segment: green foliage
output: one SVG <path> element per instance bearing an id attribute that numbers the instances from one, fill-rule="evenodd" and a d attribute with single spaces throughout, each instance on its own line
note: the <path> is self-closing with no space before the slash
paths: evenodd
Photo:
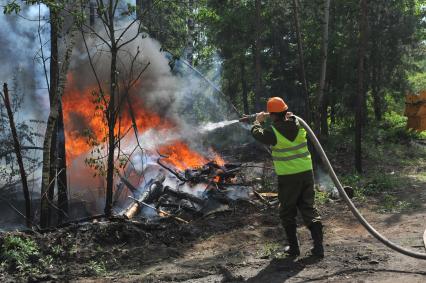
<path id="1" fill-rule="evenodd" d="M 104 262 L 100 261 L 91 260 L 88 264 L 87 267 L 87 271 L 89 274 L 96 275 L 105 275 L 107 272 L 107 270 Z"/>
<path id="2" fill-rule="evenodd" d="M 143 31 L 150 35 L 153 38 L 160 42 L 163 50 L 167 50 L 174 54 L 181 54 L 183 49 L 185 48 L 188 40 L 187 19 L 192 16 L 194 12 L 189 9 L 188 4 L 177 1 L 172 1 L 162 0 L 158 1 L 146 0 L 142 0 L 141 20 L 143 24 Z"/>
<path id="3" fill-rule="evenodd" d="M 62 246 L 60 245 L 56 245 L 51 248 L 52 252 L 53 255 L 57 257 L 61 256 L 64 252 L 64 250 Z"/>
<path id="4" fill-rule="evenodd" d="M 62 1 L 50 0 L 36 1 L 38 0 L 24 0 L 26 1 L 21 1 L 26 5 L 32 5 L 41 3 L 44 4 L 51 10 L 58 12 L 64 9 L 66 1 L 66 0 Z M 3 10 L 4 14 L 14 14 L 12 13 L 18 14 L 21 10 L 22 9 L 20 4 L 18 4 L 16 0 L 11 1 L 13 2 L 8 2 L 5 6 L 4 4 Z"/>
<path id="5" fill-rule="evenodd" d="M 426 89 L 426 72 L 421 72 L 423 73 L 416 73 L 411 76 L 410 77 L 409 79 L 411 84 L 411 88 L 415 93 L 421 91 L 425 91 Z"/>
<path id="6" fill-rule="evenodd" d="M 315 204 L 318 205 L 322 205 L 326 204 L 329 200 L 329 194 L 326 192 L 316 190 L 315 193 Z"/>
<path id="7" fill-rule="evenodd" d="M 40 252 L 37 243 L 32 240 L 12 235 L 9 235 L 4 238 L 1 252 L 1 256 L 3 261 L 3 265 L 7 265 L 10 270 L 16 270 L 21 273 L 32 273 L 38 271 L 33 265 L 40 259 Z"/>
<path id="8" fill-rule="evenodd" d="M 426 53 L 426 43 L 423 42 L 418 49 L 414 54 L 415 57 L 411 60 L 413 61 L 412 65 L 412 69 L 409 73 L 410 88 L 413 93 L 417 93 L 421 91 L 426 91 L 426 61 L 425 57 Z M 426 23 L 423 24 L 426 26 Z M 426 39 L 426 36 L 423 37 Z"/>
<path id="9" fill-rule="evenodd" d="M 413 209 L 419 207 L 419 205 L 414 203 L 403 200 L 400 200 L 396 197 L 392 195 L 386 194 L 383 198 L 378 208 L 378 212 L 383 213 L 399 213 Z"/>
<path id="10" fill-rule="evenodd" d="M 368 181 L 364 187 L 364 194 L 367 195 L 372 195 L 377 194 L 381 192 L 388 191 L 390 191 L 397 187 L 401 184 L 399 179 L 398 176 L 380 173 L 378 171 L 378 173 L 372 176 L 369 182 Z"/>
<path id="11" fill-rule="evenodd" d="M 268 242 L 264 244 L 263 249 L 260 255 L 261 257 L 266 258 L 285 258 L 286 256 L 284 252 L 282 252 L 282 248 L 278 243 L 272 242 Z"/>
<path id="12" fill-rule="evenodd" d="M 10 3 L 9 3 L 4 6 L 3 13 L 6 14 L 19 13 L 21 10 L 21 6 L 14 1 Z"/>
<path id="13" fill-rule="evenodd" d="M 137 7 L 136 6 L 131 4 L 132 3 L 127 3 L 127 10 L 124 10 L 121 14 L 121 15 L 125 15 L 128 16 L 136 13 L 137 9 Z"/>
<path id="14" fill-rule="evenodd" d="M 410 130 L 406 128 L 407 122 L 407 118 L 398 113 L 390 111 L 385 113 L 383 117 L 383 121 L 376 126 L 372 128 L 377 133 L 375 134 L 372 130 L 368 131 L 374 136 L 375 135 L 377 141 L 382 142 L 392 142 L 397 143 L 406 142 L 410 140 L 421 139 L 423 138 L 423 134 L 415 131 Z"/>

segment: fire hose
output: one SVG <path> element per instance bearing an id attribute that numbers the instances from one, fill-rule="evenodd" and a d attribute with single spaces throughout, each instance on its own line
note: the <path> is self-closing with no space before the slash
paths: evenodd
<path id="1" fill-rule="evenodd" d="M 293 115 L 299 122 L 302 126 L 307 132 L 310 139 L 321 158 L 340 195 L 348 206 L 352 213 L 368 232 L 378 240 L 388 247 L 400 253 L 414 258 L 426 260 L 426 254 L 413 251 L 409 250 L 394 243 L 382 235 L 373 227 L 369 224 L 365 218 L 364 218 L 346 193 L 331 164 L 325 152 L 313 131 L 307 123 L 300 117 Z"/>
<path id="2" fill-rule="evenodd" d="M 295 115 L 293 115 L 307 132 L 310 139 L 321 158 L 340 195 L 348 206 L 352 213 L 370 234 L 386 246 L 400 253 L 414 258 L 426 260 L 426 254 L 412 251 L 398 245 L 392 242 L 382 235 L 370 225 L 367 221 L 361 214 L 355 206 L 347 194 L 339 180 L 325 152 L 313 131 L 307 123 L 301 118 Z M 183 62 L 210 84 L 218 92 L 223 95 L 232 106 L 236 113 L 240 115 L 239 111 L 237 109 L 221 91 L 209 80 L 197 70 L 184 60 Z M 249 120 L 258 114 L 244 115 L 239 121 L 244 122 Z M 426 239 L 426 230 L 423 238 Z"/>

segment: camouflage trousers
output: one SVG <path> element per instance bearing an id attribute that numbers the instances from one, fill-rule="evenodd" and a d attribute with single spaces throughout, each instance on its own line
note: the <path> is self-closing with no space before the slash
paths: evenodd
<path id="1" fill-rule="evenodd" d="M 314 206 L 315 197 L 313 172 L 312 170 L 304 172 L 290 175 L 282 175 L 278 176 L 278 195 L 280 203 L 280 216 L 283 227 L 296 225 L 297 210 L 299 210 L 305 224 L 308 228 L 313 222 L 321 222 L 321 218 L 318 212 Z"/>

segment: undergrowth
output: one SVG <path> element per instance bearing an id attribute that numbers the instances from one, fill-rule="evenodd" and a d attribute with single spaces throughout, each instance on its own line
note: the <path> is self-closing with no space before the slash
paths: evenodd
<path id="1" fill-rule="evenodd" d="M 40 269 L 45 262 L 41 260 L 39 247 L 36 242 L 30 239 L 20 237 L 12 235 L 8 235 L 3 238 L 3 242 L 1 252 L 2 263 L 1 264 L 2 268 L 7 270 L 10 272 L 16 272 L 24 274 L 36 273 L 40 273 Z"/>
<path id="2" fill-rule="evenodd" d="M 381 122 L 370 122 L 364 129 L 362 141 L 363 165 L 364 172 L 362 174 L 355 172 L 353 161 L 353 128 L 349 125 L 337 125 L 332 131 L 332 136 L 327 140 L 326 149 L 336 164 L 345 164 L 338 173 L 343 184 L 354 188 L 355 200 L 364 201 L 369 198 L 376 199 L 379 204 L 377 210 L 382 213 L 397 213 L 415 208 L 419 206 L 413 202 L 402 200 L 392 194 L 400 189 L 404 189 L 417 182 L 423 182 L 422 172 L 415 172 L 410 177 L 406 170 L 418 170 L 415 168 L 425 168 L 426 148 L 422 144 L 426 138 L 426 132 L 419 133 L 406 129 L 407 118 L 394 111 L 389 111 L 384 114 Z M 346 161 L 350 158 L 350 162 Z"/>

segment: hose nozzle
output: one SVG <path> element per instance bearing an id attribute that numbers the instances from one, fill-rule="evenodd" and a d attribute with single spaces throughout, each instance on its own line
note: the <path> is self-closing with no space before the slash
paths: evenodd
<path id="1" fill-rule="evenodd" d="M 249 120 L 255 119 L 257 114 L 252 114 L 250 115 L 242 115 L 244 116 L 240 118 L 239 121 L 240 122 L 247 123 L 251 121 Z"/>
<path id="2" fill-rule="evenodd" d="M 256 119 L 257 115 L 261 114 L 259 113 L 254 113 L 256 114 L 244 115 L 243 116 L 243 117 L 239 119 L 239 122 L 248 123 L 252 120 Z M 265 112 L 264 111 L 264 115 L 269 115 L 269 113 Z"/>

